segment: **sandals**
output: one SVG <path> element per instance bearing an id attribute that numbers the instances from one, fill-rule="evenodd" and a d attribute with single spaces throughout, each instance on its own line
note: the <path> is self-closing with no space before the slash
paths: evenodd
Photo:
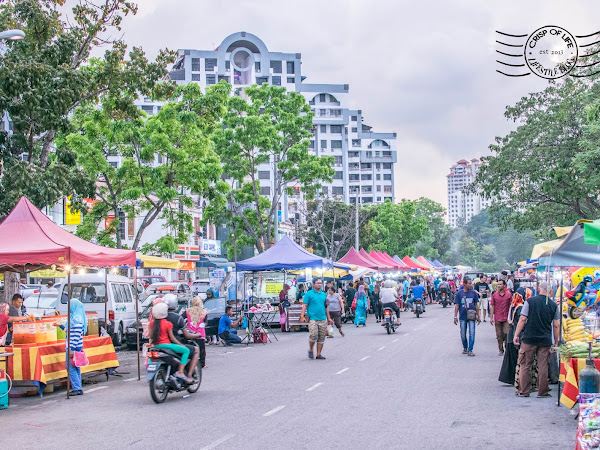
<path id="1" fill-rule="evenodd" d="M 324 360 L 327 358 L 323 357 L 325 356 L 319 355 L 315 358 L 318 360 Z"/>
<path id="2" fill-rule="evenodd" d="M 314 353 L 312 351 L 308 351 L 308 355 L 309 359 L 314 359 Z"/>

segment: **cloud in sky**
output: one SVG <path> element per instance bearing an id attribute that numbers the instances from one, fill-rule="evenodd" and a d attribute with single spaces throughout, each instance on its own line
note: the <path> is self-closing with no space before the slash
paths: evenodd
<path id="1" fill-rule="evenodd" d="M 514 80 L 496 73 L 496 30 L 525 35 L 544 25 L 560 25 L 576 35 L 588 34 L 600 30 L 600 3 L 591 1 L 521 1 L 487 2 L 459 0 L 434 1 L 378 0 L 306 0 L 302 2 L 283 0 L 242 0 L 235 2 L 201 2 L 193 0 L 140 0 L 138 15 L 124 21 L 125 41 L 131 45 L 142 46 L 151 57 L 161 48 L 213 49 L 230 33 L 245 31 L 255 34 L 264 41 L 270 51 L 302 53 L 302 72 L 310 83 L 350 84 L 350 107 L 363 110 L 365 121 L 377 131 L 398 133 L 398 161 L 396 169 L 396 195 L 398 199 L 426 196 L 446 205 L 446 175 L 455 161 L 489 154 L 488 147 L 497 135 L 505 135 L 515 126 L 503 117 L 505 107 L 531 92 L 543 90 L 547 82 L 534 75 Z"/>

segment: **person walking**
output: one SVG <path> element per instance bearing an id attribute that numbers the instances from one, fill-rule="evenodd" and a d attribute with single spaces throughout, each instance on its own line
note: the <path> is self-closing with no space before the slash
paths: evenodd
<path id="1" fill-rule="evenodd" d="M 368 297 L 365 290 L 364 286 L 360 285 L 357 292 L 355 297 L 356 301 L 355 319 L 354 323 L 358 328 L 361 324 L 364 328 L 366 325 L 366 316 L 367 310 L 369 306 Z"/>
<path id="2" fill-rule="evenodd" d="M 290 305 L 290 302 L 288 298 L 289 291 L 291 287 L 287 284 L 285 284 L 283 289 L 280 291 L 279 298 L 279 303 L 280 321 L 281 331 L 284 332 L 289 331 L 287 328 L 287 309 Z"/>
<path id="3" fill-rule="evenodd" d="M 473 349 L 475 340 L 475 335 L 476 323 L 480 324 L 479 301 L 479 296 L 472 288 L 472 282 L 468 276 L 464 276 L 464 289 L 458 291 L 454 301 L 455 305 L 454 320 L 455 325 L 460 324 L 460 331 L 463 348 L 463 354 L 474 357 Z M 469 338 L 467 342 L 467 326 L 469 331 Z"/>
<path id="4" fill-rule="evenodd" d="M 507 320 L 509 324 L 509 331 L 507 337 L 505 353 L 499 377 L 499 381 L 510 385 L 514 385 L 517 372 L 518 358 L 519 347 L 514 344 L 514 339 L 516 328 L 520 318 L 521 311 L 525 301 L 530 297 L 532 293 L 531 289 L 521 288 L 512 296 L 511 305 L 509 311 Z M 535 386 L 537 390 L 537 369 L 536 367 Z M 503 280 L 498 280 L 499 285 L 502 282 L 505 286 L 506 291 L 506 285 Z M 534 380 L 532 376 L 532 390 Z"/>
<path id="5" fill-rule="evenodd" d="M 328 291 L 327 300 L 327 304 L 329 311 L 330 316 L 339 332 L 342 337 L 345 335 L 342 329 L 341 317 L 345 312 L 345 307 L 343 299 L 339 293 L 335 292 L 335 288 L 331 286 Z M 329 337 L 333 337 L 333 335 L 329 335 Z"/>
<path id="6" fill-rule="evenodd" d="M 308 358 L 314 359 L 314 346 L 316 342 L 317 352 L 316 359 L 327 359 L 321 354 L 327 334 L 327 325 L 333 323 L 330 316 L 326 300 L 326 293 L 322 291 L 323 281 L 321 278 L 316 278 L 313 282 L 311 290 L 307 291 L 303 298 L 303 303 L 300 320 L 302 323 L 308 320 L 309 334 L 309 345 Z"/>
<path id="7" fill-rule="evenodd" d="M 410 282 L 409 282 L 407 277 L 403 277 L 402 286 L 402 297 L 404 309 L 406 312 L 408 309 L 408 303 L 407 303 L 410 286 Z"/>
<path id="8" fill-rule="evenodd" d="M 498 291 L 493 293 L 490 305 L 490 324 L 495 327 L 496 336 L 498 344 L 499 356 L 504 356 L 506 340 L 509 329 L 508 315 L 512 300 L 512 296 L 508 290 L 507 290 L 503 280 L 498 281 Z"/>
<path id="9" fill-rule="evenodd" d="M 483 322 L 486 322 L 486 314 L 488 311 L 489 305 L 490 287 L 487 282 L 487 277 L 485 274 L 481 274 L 478 282 L 475 282 L 474 287 L 475 291 L 479 293 L 478 294 L 480 299 L 480 309 L 482 313 L 483 318 Z"/>
<path id="10" fill-rule="evenodd" d="M 380 298 L 380 282 L 378 281 L 375 285 L 370 295 L 371 304 L 371 308 L 373 308 L 376 319 L 376 323 L 379 323 L 383 319 L 382 314 L 382 310 Z"/>
<path id="11" fill-rule="evenodd" d="M 516 346 L 520 344 L 519 357 L 520 370 L 519 377 L 519 397 L 529 397 L 531 389 L 531 370 L 534 358 L 537 354 L 538 362 L 538 397 L 549 397 L 548 374 L 548 365 L 553 339 L 555 347 L 560 344 L 559 337 L 560 312 L 556 303 L 548 297 L 548 284 L 545 280 L 539 284 L 539 294 L 528 299 L 523 307 L 513 341 Z M 519 335 L 523 331 L 522 343 Z"/>

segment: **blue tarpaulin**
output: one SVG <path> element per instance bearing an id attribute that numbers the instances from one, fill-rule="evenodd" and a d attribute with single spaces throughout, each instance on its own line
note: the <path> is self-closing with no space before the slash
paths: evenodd
<path id="1" fill-rule="evenodd" d="M 331 261 L 313 254 L 309 252 L 294 242 L 286 236 L 283 236 L 280 241 L 264 252 L 253 257 L 237 263 L 237 271 L 244 271 L 283 270 L 297 270 L 305 268 L 331 268 L 333 265 Z"/>

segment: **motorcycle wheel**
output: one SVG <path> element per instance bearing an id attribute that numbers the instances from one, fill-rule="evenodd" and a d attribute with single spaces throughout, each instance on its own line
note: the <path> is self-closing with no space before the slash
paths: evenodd
<path id="1" fill-rule="evenodd" d="M 417 310 L 416 313 L 417 318 L 419 318 L 419 317 L 421 313 Z"/>
<path id="2" fill-rule="evenodd" d="M 202 370 L 200 366 L 200 363 L 198 363 L 195 368 L 193 375 L 194 383 L 188 386 L 187 391 L 191 393 L 193 393 L 197 392 L 201 384 L 202 380 Z"/>
<path id="3" fill-rule="evenodd" d="M 443 304 L 443 308 L 446 308 L 447 307 L 447 303 L 445 301 Z"/>
<path id="4" fill-rule="evenodd" d="M 344 324 L 348 322 L 348 315 L 346 315 L 343 319 L 342 317 L 342 321 Z"/>
<path id="5" fill-rule="evenodd" d="M 387 334 L 391 334 L 391 327 L 389 323 L 386 323 L 386 326 Z"/>
<path id="6" fill-rule="evenodd" d="M 166 374 L 164 368 L 160 368 L 155 375 L 150 381 L 149 385 L 151 397 L 155 403 L 163 403 L 166 399 L 168 395 L 169 390 L 166 381 Z"/>
<path id="7" fill-rule="evenodd" d="M 394 326 L 393 328 L 392 326 L 392 330 L 395 334 L 396 328 L 396 326 Z"/>

